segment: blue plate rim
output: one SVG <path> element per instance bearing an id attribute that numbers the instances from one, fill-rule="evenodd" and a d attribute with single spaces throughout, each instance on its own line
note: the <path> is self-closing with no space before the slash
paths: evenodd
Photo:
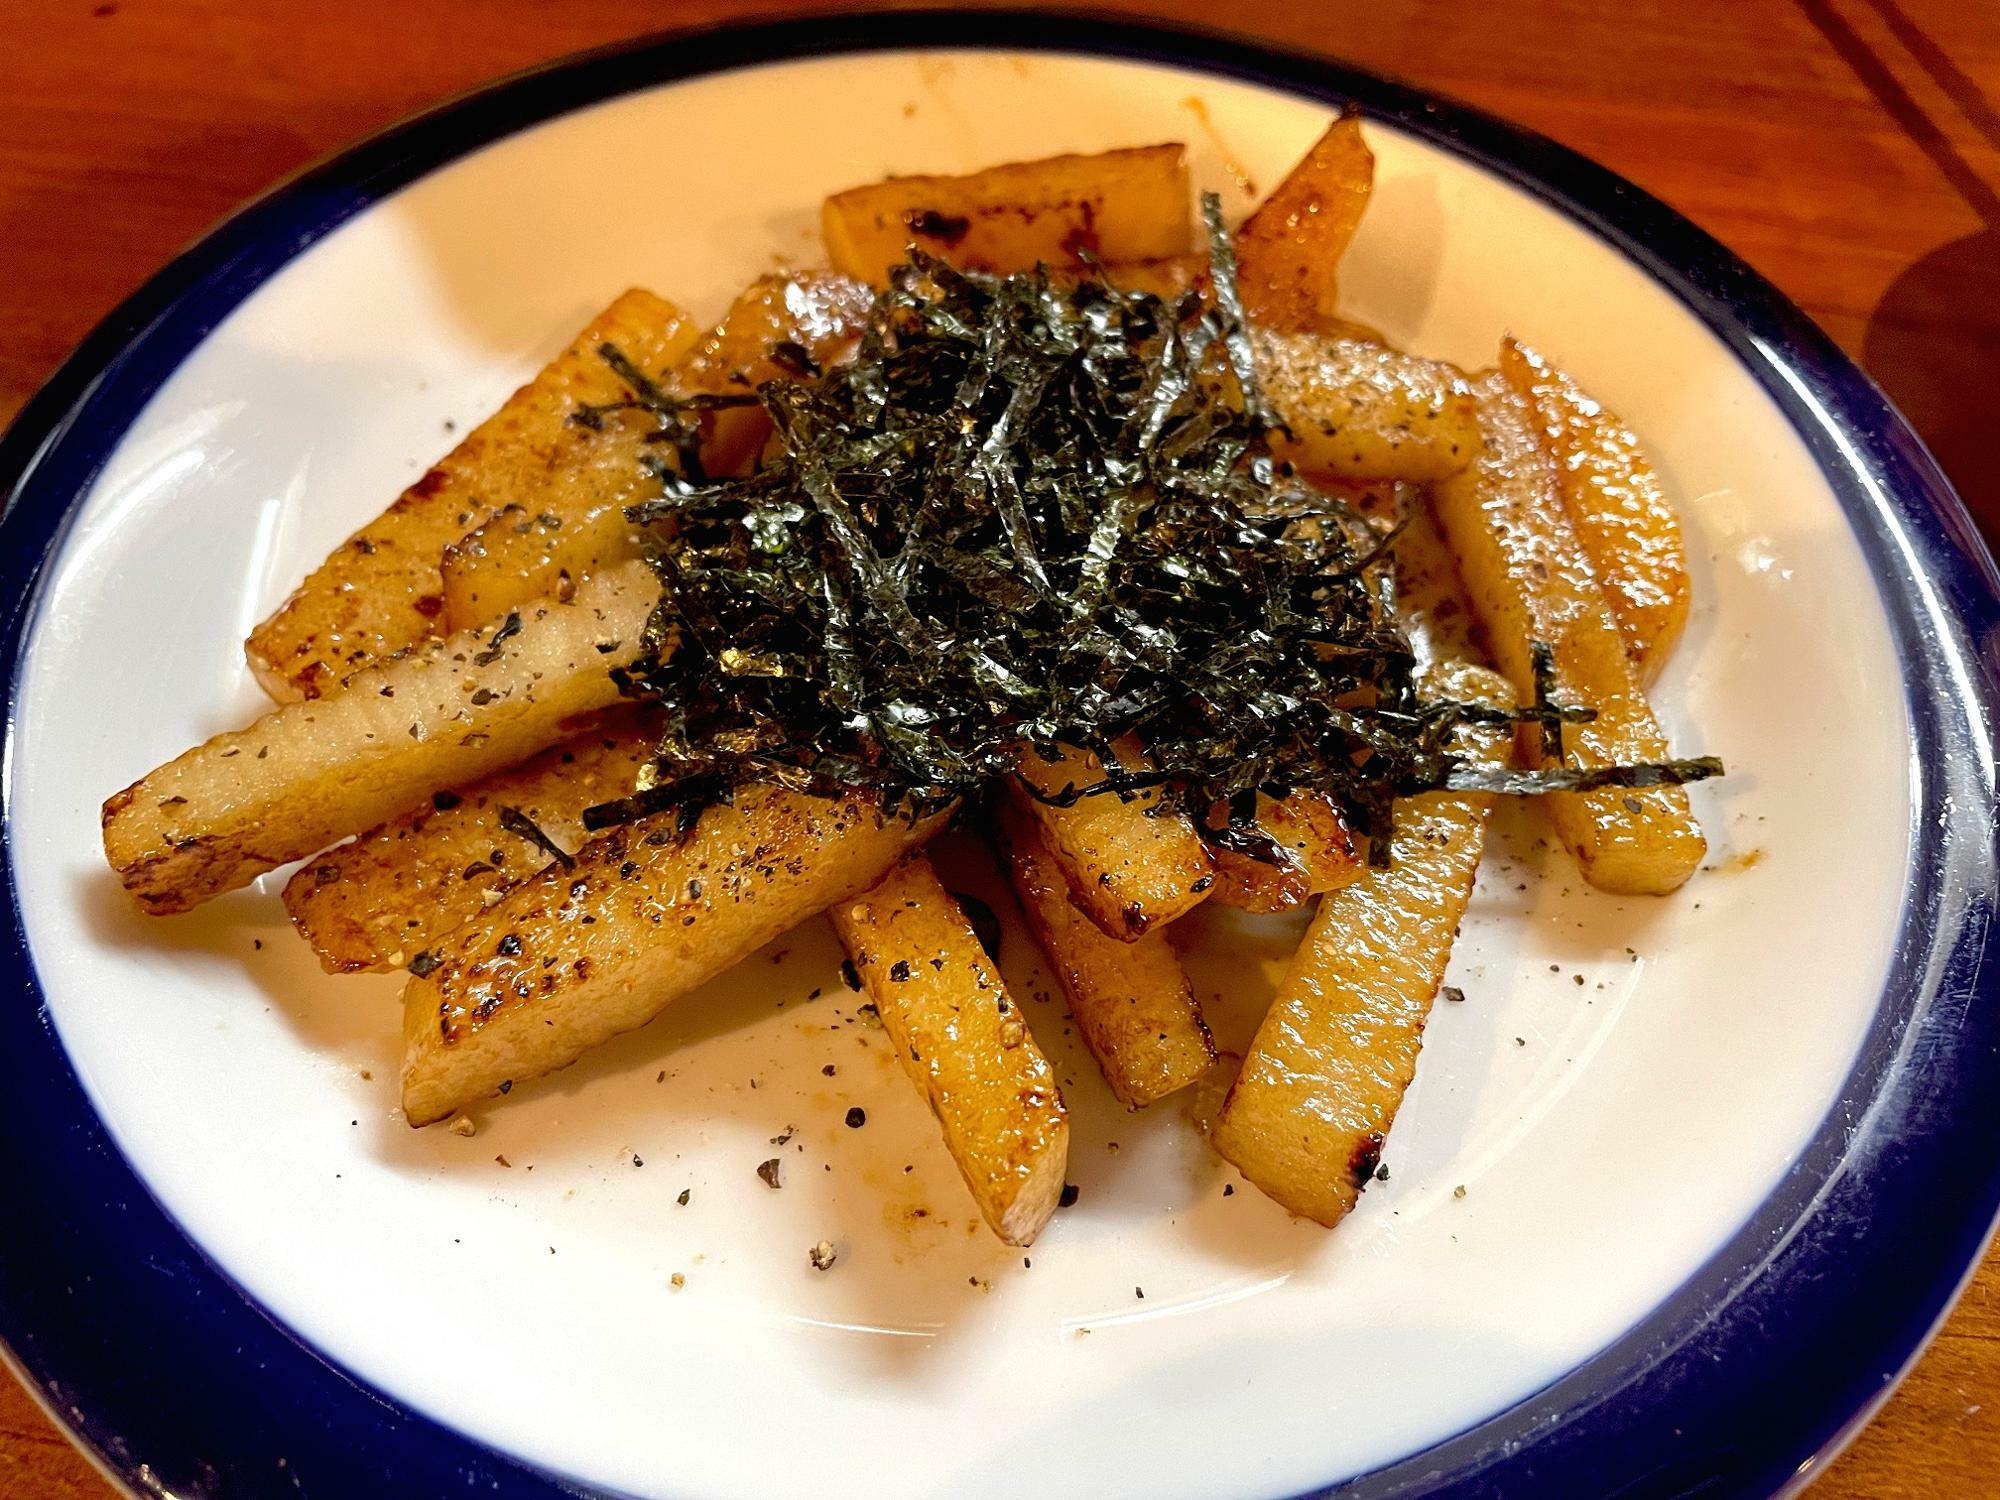
<path id="1" fill-rule="evenodd" d="M 1997 890 L 1992 725 L 2000 720 L 2000 577 L 1969 516 L 1915 436 L 1863 373 L 1802 312 L 1707 234 L 1647 194 L 1574 152 L 1475 109 L 1361 70 L 1222 33 L 1076 11 L 857 12 L 659 34 L 547 64 L 460 96 L 314 166 L 219 225 L 108 316 L 0 436 L 0 648 L 9 664 L 0 795 L 12 807 L 19 677 L 41 580 L 81 496 L 151 394 L 236 304 L 319 238 L 407 182 L 509 132 L 623 93 L 743 66 L 839 53 L 955 47 L 1079 53 L 1188 67 L 1364 110 L 1527 190 L 1613 244 L 1669 289 L 1731 347 L 1807 441 L 1869 556 L 1902 660 L 1916 746 L 1914 862 L 1885 1000 L 1839 1102 L 1778 1189 L 1741 1231 L 1638 1327 L 1536 1395 L 1437 1446 L 1314 1493 L 1365 1496 L 1769 1494 L 1797 1482 L 1880 1400 L 1941 1319 L 2000 1213 L 2000 978 L 1982 965 Z M 0 905 L 0 976 L 15 1003 L 0 1008 L 0 1179 L 14 1188 L 13 1230 L 0 1230 L 0 1345 L 96 1460 L 137 1492 L 229 1496 L 308 1492 L 427 1496 L 464 1486 L 503 1496 L 590 1495 L 398 1406 L 320 1357 L 229 1281 L 154 1202 L 97 1122 L 48 1019 L 25 941 L 8 822 L 0 819 L 9 900 Z"/>

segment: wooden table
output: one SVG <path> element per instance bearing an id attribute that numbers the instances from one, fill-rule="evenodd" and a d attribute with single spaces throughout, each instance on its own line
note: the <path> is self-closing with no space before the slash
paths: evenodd
<path id="1" fill-rule="evenodd" d="M 1774 280 L 1867 365 L 1933 446 L 1990 536 L 2000 529 L 2000 473 L 1989 438 L 1992 372 L 2000 365 L 2000 4 L 1993 0 L 1541 0 L 1537 3 L 1137 0 L 1135 12 L 1228 24 L 1404 77 L 1500 112 L 1594 156 L 1692 216 Z M 770 9 L 771 0 L 503 0 L 458 8 L 363 0 L 336 6 L 257 5 L 246 0 L 46 0 L 0 17 L 0 420 L 10 416 L 102 314 L 179 248 L 256 191 L 348 141 L 490 76 L 645 31 Z M 1992 1256 L 1906 1385 L 1814 1490 L 1824 1497 L 1975 1495 L 2000 1490 L 2000 1258 Z M 107 1485 L 13 1384 L 0 1377 L 0 1496 L 102 1497 Z"/>

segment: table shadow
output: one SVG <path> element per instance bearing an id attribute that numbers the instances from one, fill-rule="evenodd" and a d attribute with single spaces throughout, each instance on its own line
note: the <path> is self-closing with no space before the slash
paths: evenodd
<path id="1" fill-rule="evenodd" d="M 1877 303 L 1865 328 L 1862 363 L 1913 425 L 1958 490 L 1981 529 L 1990 538 L 2000 531 L 2000 448 L 1992 442 L 1994 366 L 2000 340 L 2000 231 L 1990 226 L 1932 249 L 1899 274 Z"/>

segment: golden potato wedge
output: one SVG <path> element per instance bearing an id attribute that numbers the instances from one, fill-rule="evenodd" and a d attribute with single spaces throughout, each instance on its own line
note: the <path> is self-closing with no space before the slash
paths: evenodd
<path id="1" fill-rule="evenodd" d="M 684 837 L 672 811 L 606 832 L 575 851 L 573 866 L 550 865 L 414 959 L 404 997 L 403 1109 L 411 1126 L 430 1124 L 520 1081 L 564 1067 L 594 1045 L 644 1024 L 681 995 L 731 966 L 783 931 L 874 884 L 904 851 L 924 841 L 945 819 L 945 814 L 913 824 L 865 800 L 822 798 L 758 786 L 706 811 Z"/>
<path id="2" fill-rule="evenodd" d="M 1479 451 L 1478 406 L 1463 375 L 1449 364 L 1406 355 L 1362 339 L 1255 330 L 1251 340 L 1263 395 L 1291 432 L 1274 435 L 1274 449 L 1309 474 L 1345 483 L 1399 480 L 1430 483 L 1462 470 Z"/>
<path id="3" fill-rule="evenodd" d="M 1373 182 L 1373 157 L 1363 139 L 1357 114 L 1341 114 L 1236 232 L 1234 243 L 1244 304 L 1253 321 L 1272 330 L 1329 333 L 1340 323 L 1336 313 L 1338 265 L 1365 211 Z"/>
<path id="4" fill-rule="evenodd" d="M 1475 381 L 1485 447 L 1469 468 L 1432 489 L 1434 515 L 1453 556 L 1496 662 L 1525 701 L 1534 691 L 1533 643 L 1545 643 L 1553 653 L 1556 698 L 1596 709 L 1594 721 L 1568 726 L 1562 736 L 1572 764 L 1585 768 L 1666 760 L 1671 751 L 1646 699 L 1608 605 L 1561 500 L 1554 463 L 1542 447 L 1529 403 L 1497 371 Z M 1665 894 L 1679 888 L 1699 864 L 1707 848 L 1683 787 L 1551 793 L 1538 798 L 1589 883 L 1618 894 Z M 1536 757 L 1547 755 L 1551 747 L 1532 746 Z"/>
<path id="5" fill-rule="evenodd" d="M 1330 1227 L 1344 1217 L 1376 1170 L 1385 1138 L 1414 1073 L 1422 1034 L 1475 880 L 1491 796 L 1483 793 L 1431 793 L 1398 803 L 1389 867 L 1370 867 L 1356 881 L 1325 896 L 1259 1029 L 1210 1135 L 1217 1152 L 1287 1210 Z M 1434 682 L 1453 696 L 1508 702 L 1506 683 L 1482 669 L 1456 666 L 1436 674 Z M 1506 735 L 1498 731 L 1482 735 L 1485 756 L 1504 762 Z"/>
<path id="6" fill-rule="evenodd" d="M 1501 346 L 1500 368 L 1514 390 L 1531 404 L 1539 431 L 1553 458 L 1563 503 L 1617 622 L 1642 684 L 1650 683 L 1680 637 L 1688 615 L 1691 591 L 1679 518 L 1633 432 L 1538 352 L 1508 337 Z"/>
<path id="7" fill-rule="evenodd" d="M 1185 255 L 1190 249 L 1190 188 L 1183 147 L 1175 143 L 1006 164 L 965 176 L 913 176 L 896 178 L 834 194 L 823 205 L 822 230 L 831 265 L 838 271 L 880 285 L 913 245 L 962 269 L 1001 273 L 1027 270 L 1039 262 L 1055 267 L 1080 265 L 1085 253 L 1103 262 L 1143 261 Z"/>
<path id="8" fill-rule="evenodd" d="M 804 351 L 813 365 L 826 366 L 846 360 L 865 326 L 875 293 L 865 280 L 827 270 L 805 270 L 762 276 L 739 295 L 721 321 L 690 349 L 670 373 L 666 388 L 675 395 L 718 394 L 752 390 L 770 380 L 800 377 L 802 370 L 794 352 L 780 349 L 788 344 Z M 702 447 L 702 465 L 711 474 L 737 473 L 750 461 L 769 426 L 761 407 L 720 410 L 706 419 Z"/>
<path id="9" fill-rule="evenodd" d="M 1280 801 L 1259 794 L 1257 818 L 1259 832 L 1274 846 L 1280 858 L 1275 863 L 1212 844 L 1208 847 L 1217 878 L 1210 899 L 1235 909 L 1268 914 L 1295 908 L 1314 895 L 1349 884 L 1363 872 L 1351 831 L 1338 807 L 1322 794 L 1298 790 Z"/>
<path id="10" fill-rule="evenodd" d="M 588 488 L 623 465 L 591 463 L 603 445 L 568 421 L 580 404 L 622 400 L 628 389 L 598 353 L 600 345 L 613 343 L 644 373 L 661 374 L 694 343 L 698 331 L 676 306 L 637 288 L 619 297 L 590 323 L 569 347 L 398 498 L 390 508 L 336 549 L 245 642 L 246 659 L 262 687 L 279 702 L 319 697 L 358 669 L 433 637 L 441 604 L 441 550 L 511 503 L 531 514 L 548 508 L 549 497 L 574 484 Z"/>
<path id="11" fill-rule="evenodd" d="M 575 482 L 549 488 L 533 505 L 512 505 L 445 549 L 441 564 L 444 629 L 458 629 L 493 617 L 529 598 L 560 594 L 597 571 L 640 555 L 639 535 L 625 517 L 625 507 L 658 494 L 658 486 L 639 466 L 657 421 L 646 412 L 607 413 L 601 430 L 574 429 L 568 440 L 574 449 L 560 464 L 577 472 Z M 740 294 L 720 322 L 687 349 L 657 383 L 671 396 L 747 393 L 766 381 L 799 374 L 799 362 L 773 353 L 780 345 L 792 344 L 816 365 L 832 364 L 847 356 L 865 323 L 874 295 L 865 284 L 830 271 L 802 271 L 760 277 Z M 704 414 L 700 459 L 708 474 L 734 474 L 748 462 L 769 428 L 761 407 L 736 407 Z"/>
<path id="12" fill-rule="evenodd" d="M 1323 485 L 1328 492 L 1346 499 L 1379 528 L 1403 526 L 1392 547 L 1396 618 L 1411 642 L 1419 671 L 1444 662 L 1491 665 L 1480 622 L 1470 608 L 1456 563 L 1438 530 L 1426 492 L 1415 485 L 1398 483 L 1367 486 Z"/>
<path id="13" fill-rule="evenodd" d="M 1086 795 L 1065 807 L 1031 799 L 1030 804 L 1052 854 L 1068 877 L 1076 905 L 1108 936 L 1127 942 L 1171 921 L 1200 902 L 1214 885 L 1213 865 L 1205 845 L 1188 818 L 1178 813 L 1155 815 L 1159 794 L 1145 791 L 1125 800 L 1114 794 Z M 1016 767 L 1021 780 L 1047 798 L 1103 780 L 1103 763 L 1095 754 L 1071 749 L 1052 762 L 1031 751 L 1023 754 Z M 1121 763 L 1136 770 L 1149 764 L 1136 742 L 1124 741 L 1115 746 Z"/>
<path id="14" fill-rule="evenodd" d="M 1064 1185 L 1070 1131 L 1057 1080 L 968 920 L 920 851 L 912 851 L 866 894 L 834 904 L 829 915 L 906 1070 L 925 1097 L 983 1218 L 1003 1242 L 1030 1245 L 1056 1208 Z"/>
<path id="15" fill-rule="evenodd" d="M 581 817 L 588 807 L 629 795 L 656 742 L 656 721 L 633 710 L 614 710 L 587 731 L 513 767 L 452 791 L 438 791 L 415 808 L 309 861 L 288 882 L 282 898 L 294 924 L 330 973 L 394 969 L 556 859 L 534 834 L 569 852 L 587 840 Z"/>
<path id="16" fill-rule="evenodd" d="M 1113 1094 L 1127 1107 L 1140 1108 L 1195 1081 L 1215 1059 L 1213 1045 L 1186 975 L 1163 929 L 1126 943 L 1106 936 L 1072 903 L 1068 881 L 1046 845 L 1041 828 L 1019 792 L 997 800 L 996 828 L 1016 895 L 1043 952 L 1068 997 L 1070 1013 Z"/>
<path id="17" fill-rule="evenodd" d="M 1210 852 L 1215 868 L 1215 886 L 1210 897 L 1219 905 L 1252 913 L 1271 914 L 1296 909 L 1311 898 L 1305 871 L 1290 861 L 1273 864 L 1237 851 L 1211 846 Z"/>
<path id="18" fill-rule="evenodd" d="M 635 563 L 592 580 L 568 606 L 545 600 L 487 629 L 462 632 L 422 652 L 358 673 L 332 697 L 281 706 L 247 728 L 214 737 L 105 801 L 102 816 L 106 856 L 128 890 L 151 913 L 176 913 L 401 813 L 437 791 L 465 786 L 563 738 L 580 719 L 620 701 L 609 670 L 632 659 L 660 588 L 646 564 Z"/>
<path id="19" fill-rule="evenodd" d="M 641 445 L 635 441 L 626 446 L 615 437 L 597 449 L 604 466 L 605 488 L 594 496 L 577 495 L 583 505 L 566 516 L 549 509 L 530 515 L 517 506 L 509 506 L 444 550 L 441 567 L 442 623 L 452 632 L 492 618 L 537 597 L 571 597 L 577 585 L 601 571 L 643 556 L 640 530 L 627 519 L 626 506 L 656 497 L 660 488 L 640 469 Z"/>
<path id="20" fill-rule="evenodd" d="M 1456 562 L 1440 534 L 1430 505 L 1420 493 L 1410 492 L 1404 498 L 1415 509 L 1393 549 L 1399 617 L 1416 650 L 1420 669 L 1443 660 L 1488 664 L 1492 660 L 1480 622 L 1468 602 Z"/>

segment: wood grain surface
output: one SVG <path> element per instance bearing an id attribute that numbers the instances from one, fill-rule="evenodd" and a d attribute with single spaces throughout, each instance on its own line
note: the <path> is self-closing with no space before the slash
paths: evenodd
<path id="1" fill-rule="evenodd" d="M 1991 537 L 2000 523 L 1990 378 L 2000 359 L 2000 0 L 1544 0 L 1502 5 L 1430 0 L 1151 0 L 1109 8 L 1229 26 L 1400 76 L 1494 110 L 1593 156 L 1694 218 L 1776 282 L 1865 364 L 1915 422 Z M 483 80 L 577 50 L 660 29 L 773 10 L 774 0 L 490 0 L 476 6 L 377 0 L 278 5 L 239 0 L 40 0 L 0 9 L 0 420 L 12 415 L 102 314 L 216 219 L 284 176 L 362 135 Z M 1816 1483 L 1815 1497 L 1967 1496 L 2000 1493 L 2000 1264 L 1991 1254 L 1938 1340 L 1868 1428 Z M 17 1386 L 0 1374 L 0 1497 L 103 1497 L 110 1489 Z"/>

